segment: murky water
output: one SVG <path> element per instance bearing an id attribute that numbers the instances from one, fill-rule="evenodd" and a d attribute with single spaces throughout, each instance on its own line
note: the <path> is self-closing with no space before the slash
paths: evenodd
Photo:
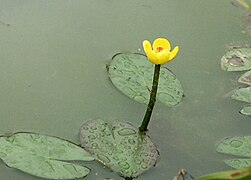
<path id="1" fill-rule="evenodd" d="M 165 1 L 161 0 L 84 0 L 67 1 L 63 0 L 46 0 L 42 1 L 24 0 L 0 0 L 0 107 L 0 134 L 10 133 L 20 131 L 31 131 L 60 137 L 79 143 L 78 130 L 84 121 L 94 118 L 125 120 L 136 125 L 140 125 L 146 106 L 133 101 L 122 94 L 113 86 L 107 76 L 106 65 L 114 54 L 127 51 L 134 52 L 142 52 L 142 43 L 144 39 L 153 40 L 157 37 L 164 37 L 169 39 L 172 45 L 180 45 L 180 53 L 174 61 L 168 64 L 169 68 L 177 75 L 183 86 L 185 93 L 185 97 L 179 105 L 170 109 L 157 102 L 150 125 L 150 136 L 160 151 L 160 156 L 157 166 L 140 176 L 138 180 L 169 179 L 175 176 L 180 168 L 185 168 L 195 176 L 217 171 L 229 169 L 223 162 L 226 156 L 215 153 L 215 148 L 218 141 L 227 136 L 246 135 L 250 134 L 250 118 L 237 113 L 245 104 L 230 99 L 231 91 L 239 86 L 237 79 L 242 73 L 223 72 L 220 67 L 220 58 L 226 51 L 226 44 L 250 41 L 250 37 L 242 33 L 241 18 L 242 11 L 232 4 L 232 0 L 219 1 L 215 0 L 206 1 L 194 0 Z M 0 163 L 0 169 L 1 179 L 10 180 L 31 180 L 40 179 L 7 167 L 4 163 Z M 92 168 L 92 172 L 86 179 L 95 179 L 100 180 L 106 178 L 123 179 L 94 162 L 83 163 Z"/>

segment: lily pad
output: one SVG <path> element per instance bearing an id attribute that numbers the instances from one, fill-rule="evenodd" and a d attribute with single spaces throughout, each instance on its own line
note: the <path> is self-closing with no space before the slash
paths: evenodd
<path id="1" fill-rule="evenodd" d="M 221 153 L 237 156 L 242 157 L 244 158 L 233 159 L 227 160 L 226 159 L 225 163 L 230 166 L 234 168 L 242 168 L 251 166 L 251 136 L 241 136 L 239 137 L 231 137 L 227 138 L 221 142 L 218 146 L 216 150 Z"/>
<path id="2" fill-rule="evenodd" d="M 124 177 L 136 177 L 140 174 L 154 166 L 156 163 L 158 155 L 158 152 L 155 146 L 147 135 L 141 134 L 139 133 L 137 128 L 128 123 L 120 121 L 116 121 L 109 123 L 99 119 L 85 122 L 82 126 L 80 130 L 80 137 L 81 145 L 89 152 L 99 161 L 114 171 L 120 173 Z"/>
<path id="3" fill-rule="evenodd" d="M 247 72 L 241 76 L 238 80 L 238 82 L 249 85 L 251 85 L 251 71 L 249 71 Z"/>
<path id="4" fill-rule="evenodd" d="M 232 179 L 245 180 L 250 180 L 251 178 L 251 167 L 247 167 L 249 168 L 244 168 L 236 170 L 227 171 L 214 173 L 200 177 L 194 179 L 196 180 L 228 180 Z"/>
<path id="5" fill-rule="evenodd" d="M 34 133 L 26 133 L 20 132 L 14 134 L 10 136 L 0 136 L 0 158 L 5 162 L 7 166 L 18 169 L 24 172 L 40 177 L 50 179 L 74 179 L 83 177 L 87 175 L 90 171 L 88 168 L 75 164 L 66 161 L 76 160 L 89 161 L 94 159 L 85 150 L 78 146 L 66 140 L 54 137 L 42 135 Z"/>
<path id="6" fill-rule="evenodd" d="M 221 66 L 223 70 L 228 71 L 239 71 L 250 70 L 251 68 L 251 48 L 237 48 L 229 51 L 221 58 Z"/>
<path id="7" fill-rule="evenodd" d="M 242 158 L 238 158 L 240 159 L 233 159 L 225 160 L 225 162 L 228 166 L 238 169 L 243 167 L 247 167 L 251 166 L 251 158 L 244 158 L 246 159 Z"/>
<path id="8" fill-rule="evenodd" d="M 251 105 L 249 105 L 245 107 L 239 112 L 242 114 L 247 115 L 251 115 Z"/>
<path id="9" fill-rule="evenodd" d="M 154 69 L 154 65 L 148 61 L 145 55 L 132 53 L 121 53 L 115 55 L 112 60 L 109 66 L 109 76 L 112 82 L 119 90 L 130 98 L 136 101 L 141 103 L 148 104 L 150 96 L 150 92 L 152 87 L 152 81 Z M 177 104 L 181 101 L 183 94 L 183 90 L 179 81 L 176 77 L 170 70 L 163 66 L 161 66 L 160 72 L 160 76 L 158 88 L 157 97 L 162 103 L 168 106 L 172 106 Z"/>
<path id="10" fill-rule="evenodd" d="M 239 89 L 234 92 L 231 97 L 233 99 L 240 101 L 251 103 L 251 85 L 250 87 L 242 88 Z"/>

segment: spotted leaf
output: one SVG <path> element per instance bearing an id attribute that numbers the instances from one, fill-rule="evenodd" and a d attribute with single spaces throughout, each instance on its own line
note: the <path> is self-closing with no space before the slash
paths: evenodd
<path id="1" fill-rule="evenodd" d="M 238 159 L 233 159 L 227 160 L 225 161 L 227 165 L 228 165 L 235 168 L 240 168 L 247 167 L 251 166 L 251 136 L 242 136 L 238 137 L 230 137 L 223 140 L 218 146 L 216 150 L 221 153 L 237 156 L 242 157 Z"/>
<path id="2" fill-rule="evenodd" d="M 223 70 L 230 71 L 239 71 L 250 70 L 251 68 L 251 48 L 237 48 L 229 51 L 223 56 L 222 55 L 221 62 L 221 66 Z"/>
<path id="3" fill-rule="evenodd" d="M 125 177 L 136 177 L 140 174 L 154 166 L 156 163 L 158 155 L 158 152 L 155 146 L 147 135 L 141 134 L 139 133 L 137 128 L 128 123 L 120 121 L 116 121 L 109 123 L 99 119 L 85 122 L 82 126 L 80 130 L 80 137 L 81 145 L 89 152 L 99 161 L 114 171 L 119 173 Z"/>
<path id="4" fill-rule="evenodd" d="M 119 90 L 130 98 L 138 102 L 146 104 L 148 103 L 150 97 L 150 93 L 152 86 L 152 82 L 154 70 L 154 65 L 147 60 L 146 56 L 141 54 L 129 53 L 121 53 L 115 55 L 112 60 L 109 66 L 109 76 L 112 82 Z M 181 85 L 179 81 L 173 73 L 168 69 L 164 66 L 161 66 L 160 72 L 160 76 L 157 94 L 157 99 L 161 102 L 167 106 L 172 106 L 177 104 L 181 101 L 183 94 L 183 90 Z"/>

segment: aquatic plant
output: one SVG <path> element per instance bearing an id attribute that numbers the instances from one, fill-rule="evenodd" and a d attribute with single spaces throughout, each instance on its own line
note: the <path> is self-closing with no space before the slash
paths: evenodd
<path id="1" fill-rule="evenodd" d="M 168 40 L 163 38 L 157 38 L 153 43 L 153 48 L 150 43 L 150 42 L 146 40 L 143 42 L 143 46 L 147 56 L 150 62 L 151 61 L 154 65 L 155 63 L 154 75 L 150 97 L 149 103 L 146 112 L 142 123 L 138 131 L 143 132 L 147 130 L 147 127 L 150 121 L 151 116 L 154 105 L 155 104 L 157 91 L 159 78 L 160 68 L 161 65 L 166 63 L 174 59 L 179 51 L 179 47 L 177 45 L 170 53 L 171 47 L 171 46 Z"/>
<path id="2" fill-rule="evenodd" d="M 118 121 L 109 122 L 99 119 L 86 121 L 80 128 L 79 136 L 82 148 L 69 141 L 55 137 L 42 135 L 35 133 L 24 133 L 20 132 L 9 136 L 0 136 L 0 158 L 9 166 L 39 177 L 50 179 L 74 179 L 84 177 L 90 172 L 89 168 L 69 162 L 68 161 L 76 160 L 87 161 L 98 160 L 103 164 L 127 179 L 132 179 L 156 165 L 159 154 L 157 149 L 154 144 L 146 133 L 156 99 L 156 95 L 161 100 L 164 105 L 171 106 L 175 105 L 181 100 L 183 93 L 180 83 L 172 72 L 166 68 L 160 66 L 175 58 L 179 50 L 179 47 L 175 47 L 172 52 L 169 41 L 163 38 L 159 38 L 154 41 L 153 48 L 149 41 L 144 41 L 143 46 L 146 53 L 147 57 L 141 54 L 125 53 L 121 53 L 114 56 L 109 68 L 109 76 L 117 88 L 126 89 L 124 84 L 128 85 L 128 89 L 135 89 L 134 93 L 129 93 L 129 97 L 143 103 L 149 101 L 144 118 L 140 127 L 138 128 L 127 122 L 116 120 Z M 146 59 L 148 58 L 155 66 L 154 73 L 152 72 L 153 67 Z M 159 75 L 161 81 L 159 82 Z M 123 82 L 128 81 L 128 83 Z"/>
<path id="3" fill-rule="evenodd" d="M 0 157 L 6 164 L 9 167 L 15 168 L 32 175 L 48 179 L 74 179 L 83 177 L 87 175 L 90 171 L 90 169 L 75 163 L 69 162 L 74 160 L 85 161 L 91 161 L 95 159 L 89 155 L 89 153 L 79 146 L 73 143 L 63 139 L 55 137 L 43 135 L 35 133 L 27 132 L 20 132 L 14 134 L 10 136 L 0 136 Z"/>
<path id="4" fill-rule="evenodd" d="M 120 121 L 115 121 L 111 123 L 106 122 L 100 119 L 87 121 L 83 124 L 80 130 L 80 137 L 81 145 L 97 160 L 114 171 L 125 177 L 135 178 L 140 174 L 149 169 L 155 165 L 158 157 L 158 152 L 155 146 L 149 137 L 138 132 L 138 129 L 132 125 L 126 122 Z"/>
<path id="5" fill-rule="evenodd" d="M 128 97 L 140 103 L 147 104 L 149 103 L 150 97 L 149 95 L 152 87 L 152 83 L 154 74 L 154 65 L 148 61 L 146 56 L 144 54 L 134 53 L 130 53 L 119 53 L 113 56 L 112 60 L 108 66 L 107 64 L 109 77 L 115 87 L 121 92 Z M 170 71 L 167 67 L 161 65 L 160 70 L 160 74 L 158 86 L 158 90 L 156 95 L 156 99 L 164 105 L 171 107 L 177 105 L 182 99 L 184 93 L 180 82 L 177 78 L 174 73 Z"/>
<path id="6" fill-rule="evenodd" d="M 149 169 L 155 165 L 158 157 L 158 152 L 154 144 L 146 133 L 148 124 L 149 124 L 157 94 L 157 90 L 160 72 L 165 76 L 164 80 L 169 79 L 166 83 L 170 82 L 175 85 L 171 88 L 178 87 L 173 93 L 177 100 L 173 101 L 167 100 L 171 105 L 179 102 L 183 94 L 181 87 L 174 75 L 165 69 L 160 71 L 161 64 L 167 63 L 176 57 L 179 49 L 177 46 L 171 53 L 170 51 L 171 47 L 169 41 L 163 38 L 159 38 L 154 41 L 152 49 L 150 42 L 146 41 L 143 42 L 143 46 L 149 60 L 150 61 L 155 64 L 154 76 L 152 82 L 152 87 L 150 95 L 149 102 L 144 118 L 140 127 L 138 128 L 126 122 L 120 121 L 115 121 L 111 123 L 106 122 L 100 119 L 96 120 L 91 120 L 84 123 L 80 129 L 80 136 L 81 144 L 94 158 L 121 175 L 126 178 L 134 178 Z M 138 100 L 142 99 L 149 94 L 149 81 L 143 79 L 150 79 L 148 72 L 153 66 L 145 66 L 146 60 L 145 62 L 138 60 L 141 59 L 147 60 L 143 55 L 133 54 L 125 53 L 127 54 L 119 54 L 115 55 L 112 62 L 108 67 L 110 77 L 113 83 L 122 91 L 125 89 L 137 89 L 133 87 L 139 85 L 138 89 L 141 89 L 142 85 L 148 88 L 144 92 L 145 95 L 139 94 L 142 98 L 135 98 L 135 94 L 127 90 L 125 94 L 129 94 L 129 97 L 133 97 Z M 167 94 L 166 96 L 172 96 L 172 92 L 171 95 Z M 164 89 L 167 85 L 163 85 Z M 142 72 L 138 74 L 135 72 Z"/>
<path id="7" fill-rule="evenodd" d="M 251 82 L 251 61 L 250 63 L 251 55 L 251 48 L 235 48 L 225 53 L 225 54 L 221 59 L 221 66 L 223 70 L 228 71 L 248 71 L 242 75 L 238 80 L 238 82 L 246 85 L 249 87 L 243 87 L 238 89 L 232 94 L 231 98 L 240 101 L 251 103 L 251 98 L 250 100 L 251 94 L 251 86 L 250 88 Z M 250 105 L 245 106 L 240 112 L 242 114 L 247 115 L 251 115 L 251 110 Z"/>
<path id="8" fill-rule="evenodd" d="M 238 137 L 229 137 L 221 141 L 219 145 L 217 147 L 216 151 L 222 153 L 230 155 L 232 155 L 239 157 L 234 159 L 229 159 L 225 160 L 225 163 L 231 167 L 238 169 L 240 168 L 249 167 L 251 166 L 251 136 L 240 136 Z"/>

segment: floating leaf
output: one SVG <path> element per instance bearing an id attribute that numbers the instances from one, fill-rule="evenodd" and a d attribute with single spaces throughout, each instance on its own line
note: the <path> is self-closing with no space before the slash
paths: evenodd
<path id="1" fill-rule="evenodd" d="M 114 56 L 109 66 L 109 76 L 112 82 L 119 90 L 132 99 L 138 102 L 147 104 L 149 100 L 150 95 L 150 91 L 152 87 L 152 81 L 154 69 L 154 65 L 147 60 L 146 56 L 141 54 L 127 53 L 121 53 Z M 179 81 L 173 73 L 165 67 L 161 65 L 160 74 L 160 78 L 158 87 L 157 98 L 164 104 L 168 106 L 172 106 L 177 104 L 180 102 L 183 95 L 183 91 L 181 85 Z"/>
<path id="2" fill-rule="evenodd" d="M 221 66 L 223 70 L 228 71 L 239 71 L 250 70 L 251 68 L 251 48 L 237 48 L 229 51 L 221 58 Z"/>
<path id="3" fill-rule="evenodd" d="M 81 145 L 89 152 L 99 161 L 114 171 L 119 173 L 125 177 L 136 177 L 143 172 L 149 169 L 155 165 L 158 157 L 158 152 L 155 146 L 147 135 L 139 134 L 138 129 L 130 124 L 125 122 L 115 121 L 113 123 L 109 124 L 102 120 L 92 120 L 84 123 L 80 130 L 80 137 Z"/>
<path id="4" fill-rule="evenodd" d="M 42 135 L 34 133 L 16 133 L 11 136 L 0 136 L 0 158 L 5 162 L 7 166 L 18 169 L 27 173 L 40 177 L 50 179 L 74 179 L 83 177 L 87 175 L 90 171 L 88 168 L 75 164 L 66 161 L 74 160 L 78 160 L 89 161 L 93 159 L 85 150 L 78 146 L 68 141 L 54 137 Z"/>
<path id="5" fill-rule="evenodd" d="M 251 103 L 251 86 L 246 88 L 241 88 L 237 90 L 232 94 L 231 98 L 236 100 L 246 102 Z"/>
<path id="6" fill-rule="evenodd" d="M 251 105 L 249 105 L 245 107 L 239 112 L 242 114 L 247 115 L 251 115 Z"/>
<path id="7" fill-rule="evenodd" d="M 225 162 L 228 166 L 238 169 L 243 167 L 247 167 L 251 166 L 251 158 L 247 159 L 249 158 L 244 159 L 244 158 L 242 159 L 233 159 L 225 160 Z"/>
<path id="8" fill-rule="evenodd" d="M 238 80 L 238 82 L 249 85 L 251 85 L 251 71 L 249 71 L 247 72 L 241 76 Z"/>
<path id="9" fill-rule="evenodd" d="M 246 180 L 250 180 L 251 178 L 251 167 L 247 167 L 249 168 L 244 168 L 236 170 L 227 171 L 214 173 L 204 176 L 196 178 L 194 179 L 197 180 L 227 180 L 231 179 Z"/>
<path id="10" fill-rule="evenodd" d="M 221 142 L 218 146 L 216 150 L 221 153 L 238 156 L 245 157 L 249 159 L 234 159 L 224 161 L 230 166 L 236 168 L 248 167 L 251 166 L 251 136 L 241 136 L 239 137 L 231 137 L 227 138 Z"/>

